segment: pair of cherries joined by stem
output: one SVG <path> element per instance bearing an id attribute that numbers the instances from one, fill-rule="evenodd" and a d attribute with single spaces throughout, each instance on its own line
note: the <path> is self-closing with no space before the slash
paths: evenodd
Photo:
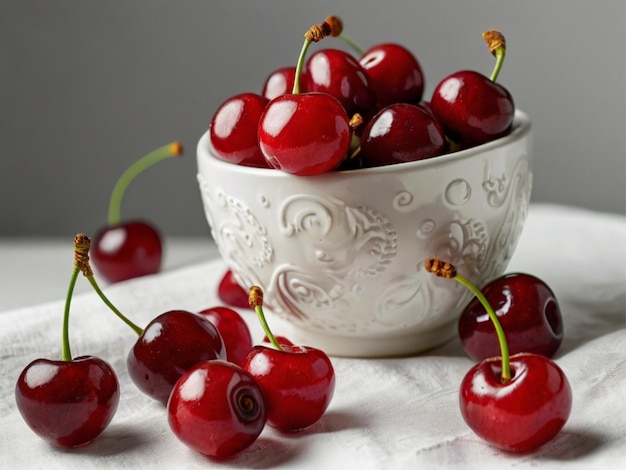
<path id="1" fill-rule="evenodd" d="M 113 189 L 110 200 L 107 225 L 99 230 L 94 239 L 91 257 L 94 265 L 100 274 L 109 282 L 118 282 L 142 276 L 156 273 L 160 270 L 163 254 L 163 244 L 160 232 L 154 225 L 146 221 L 137 219 L 123 221 L 121 215 L 121 203 L 126 190 L 132 181 L 141 173 L 153 165 L 167 158 L 180 156 L 184 150 L 180 142 L 172 142 L 147 154 L 132 165 L 120 176 Z"/>
<path id="2" fill-rule="evenodd" d="M 562 429 L 570 415 L 572 403 L 571 387 L 562 369 L 552 360 L 545 355 L 529 352 L 510 353 L 506 330 L 483 292 L 467 279 L 457 273 L 454 266 L 437 259 L 427 259 L 424 264 L 427 271 L 444 278 L 455 280 L 472 291 L 486 313 L 496 332 L 500 350 L 497 356 L 484 358 L 467 372 L 461 383 L 459 397 L 461 413 L 468 426 L 479 436 L 492 445 L 510 452 L 523 453 L 532 451 L 553 439 Z"/>

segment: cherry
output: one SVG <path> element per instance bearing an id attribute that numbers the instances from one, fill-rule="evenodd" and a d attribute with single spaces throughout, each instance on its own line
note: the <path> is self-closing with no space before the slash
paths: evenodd
<path id="1" fill-rule="evenodd" d="M 92 260 L 99 273 L 110 282 L 117 282 L 158 272 L 160 268 L 162 259 L 162 247 L 161 236 L 158 230 L 148 222 L 140 220 L 121 221 L 121 203 L 125 190 L 133 179 L 144 170 L 165 158 L 182 155 L 183 147 L 179 142 L 174 142 L 149 153 L 129 167 L 121 176 L 114 187 L 109 206 L 108 225 L 98 231 L 94 239 L 92 254 Z"/>
<path id="2" fill-rule="evenodd" d="M 141 391 L 154 399 L 166 404 L 173 385 L 184 372 L 200 361 L 226 358 L 224 343 L 216 327 L 206 317 L 184 310 L 169 310 L 157 316 L 143 329 L 135 324 L 116 308 L 101 290 L 92 272 L 88 256 L 85 256 L 81 268 L 83 274 L 106 305 L 137 334 L 138 338 L 127 355 L 127 367 L 130 378 Z"/>
<path id="3" fill-rule="evenodd" d="M 199 314 L 207 319 L 215 326 L 223 340 L 226 353 L 227 360 L 241 366 L 253 345 L 250 331 L 247 324 L 241 315 L 236 311 L 227 307 L 217 306 L 200 311 Z"/>
<path id="4" fill-rule="evenodd" d="M 250 290 L 250 304 L 255 310 L 266 334 L 273 346 L 255 345 L 244 361 L 243 368 L 254 377 L 262 390 L 267 409 L 267 423 L 278 430 L 285 432 L 297 431 L 306 428 L 319 420 L 331 402 L 335 385 L 335 375 L 331 361 L 323 351 L 311 347 L 294 345 L 287 341 L 280 345 L 269 329 L 262 310 L 263 294 L 259 286 L 253 286 Z"/>
<path id="5" fill-rule="evenodd" d="M 490 282 L 482 289 L 482 293 L 492 306 L 505 331 L 510 353 L 529 352 L 551 357 L 556 353 L 563 339 L 563 324 L 559 304 L 553 292 L 545 282 L 534 276 L 524 273 L 512 273 L 500 277 Z M 499 345 L 495 329 L 479 300 L 474 297 L 460 315 L 458 326 L 459 336 L 467 354 L 473 358 L 479 360 L 499 354 Z"/>
<path id="6" fill-rule="evenodd" d="M 359 155 L 365 167 L 378 166 L 420 160 L 443 154 L 447 149 L 447 142 L 444 130 L 436 120 L 419 106 L 407 103 L 395 103 L 384 108 L 370 120 L 361 135 L 361 150 Z"/>
<path id="7" fill-rule="evenodd" d="M 231 306 L 235 307 L 244 308 L 248 307 L 248 294 L 239 284 L 234 277 L 232 271 L 228 269 L 220 281 L 218 287 L 218 296 L 221 301 Z"/>
<path id="8" fill-rule="evenodd" d="M 501 356 L 485 359 L 471 368 L 462 380 L 459 397 L 461 414 L 467 424 L 476 434 L 489 443 L 506 451 L 520 453 L 529 452 L 552 440 L 564 426 L 571 412 L 572 400 L 571 388 L 565 374 L 555 362 L 542 355 L 531 353 L 520 353 L 510 356 L 505 333 L 495 312 L 480 290 L 468 280 L 457 273 L 454 266 L 436 259 L 429 259 L 424 262 L 427 271 L 448 279 L 454 279 L 472 291 L 484 307 L 498 335 Z"/>
<path id="9" fill-rule="evenodd" d="M 263 430 L 266 422 L 266 411 L 261 390 L 253 377 L 240 367 L 232 363 L 220 360 L 199 362 L 180 377 L 174 386 L 167 405 L 168 424 L 178 439 L 193 450 L 213 458 L 223 458 L 231 456 L 250 446 Z"/>
<path id="10" fill-rule="evenodd" d="M 284 94 L 290 93 L 293 89 L 295 79 L 296 67 L 289 66 L 291 67 L 282 67 L 272 72 L 267 78 L 263 85 L 261 95 L 270 100 Z"/>
<path id="11" fill-rule="evenodd" d="M 222 103 L 212 118 L 209 130 L 211 143 L 215 154 L 224 160 L 239 165 L 258 167 L 267 167 L 267 164 L 258 144 L 257 131 L 259 119 L 269 100 L 263 96 L 253 93 L 242 93 L 228 99 Z"/>
<path id="12" fill-rule="evenodd" d="M 378 106 L 382 108 L 390 104 L 404 102 L 417 103 L 421 100 L 424 88 L 424 76 L 420 64 L 414 55 L 402 45 L 393 43 L 385 43 L 370 47 L 361 57 L 359 61 L 366 72 L 370 89 L 374 92 Z"/>
<path id="13" fill-rule="evenodd" d="M 28 364 L 18 378 L 15 390 L 15 397 L 18 410 L 29 427 L 43 439 L 59 447 L 76 447 L 88 444 L 101 434 L 111 421 L 117 409 L 120 395 L 118 379 L 113 369 L 105 360 L 92 356 L 82 356 L 72 359 L 69 341 L 69 317 L 72 294 L 81 265 L 88 248 L 83 234 L 78 234 L 75 238 L 75 261 L 69 288 L 65 304 L 61 360 L 37 359 Z"/>
<path id="14" fill-rule="evenodd" d="M 258 130 L 259 145 L 269 165 L 274 168 L 280 169 L 288 173 L 305 176 L 323 173 L 337 168 L 350 148 L 352 134 L 347 113 L 339 101 L 334 97 L 326 93 L 300 93 L 300 76 L 307 49 L 312 42 L 317 42 L 327 35 L 337 35 L 336 24 L 330 18 L 322 23 L 311 27 L 305 36 L 305 41 L 297 63 L 293 92 L 276 97 L 270 101 L 260 118 Z"/>
<path id="15" fill-rule="evenodd" d="M 496 57 L 496 65 L 490 78 L 475 71 L 467 70 L 457 72 L 450 75 L 441 80 L 434 90 L 431 100 L 432 111 L 437 119 L 441 122 L 448 135 L 452 140 L 465 143 L 466 146 L 481 144 L 498 138 L 508 134 L 512 127 L 515 108 L 513 99 L 509 91 L 501 85 L 495 82 L 503 62 L 505 54 L 505 41 L 500 33 L 493 31 L 488 31 L 483 35 L 490 46 L 491 51 Z"/>
<path id="16" fill-rule="evenodd" d="M 375 105 L 375 97 L 369 87 L 368 80 L 364 69 L 354 57 L 345 51 L 336 49 L 322 49 L 311 55 L 307 62 L 305 72 L 302 78 L 306 91 L 327 93 L 338 99 L 349 115 L 356 113 L 363 113 L 368 111 Z"/>

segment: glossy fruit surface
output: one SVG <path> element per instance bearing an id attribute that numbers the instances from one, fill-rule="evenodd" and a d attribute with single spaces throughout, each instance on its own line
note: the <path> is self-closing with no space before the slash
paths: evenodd
<path id="1" fill-rule="evenodd" d="M 283 67 L 276 70 L 269 75 L 263 85 L 261 95 L 270 100 L 284 94 L 292 93 L 295 80 L 296 67 Z M 306 91 L 306 88 L 301 85 L 301 91 Z"/>
<path id="2" fill-rule="evenodd" d="M 230 308 L 219 306 L 210 308 L 197 312 L 206 318 L 216 327 L 222 338 L 225 346 L 227 360 L 241 366 L 253 345 L 250 331 L 248 326 L 243 317 L 236 311 Z"/>
<path id="3" fill-rule="evenodd" d="M 15 395 L 17 407 L 28 426 L 43 439 L 55 445 L 68 448 L 86 445 L 102 433 L 112 419 L 117 409 L 120 395 L 118 379 L 110 365 L 101 359 L 91 356 L 82 356 L 69 361 L 38 359 L 30 363 L 19 376 L 15 390 Z"/>
<path id="4" fill-rule="evenodd" d="M 365 113 L 375 105 L 375 97 L 368 84 L 368 80 L 364 69 L 354 57 L 345 51 L 336 49 L 321 49 L 310 56 L 302 80 L 307 91 L 328 93 L 338 99 L 350 117 L 356 112 Z"/>
<path id="5" fill-rule="evenodd" d="M 325 93 L 302 93 L 298 94 L 281 95 L 269 103 L 260 119 L 258 136 L 261 149 L 270 166 L 292 174 L 306 176 L 324 173 L 336 168 L 345 156 L 350 146 L 351 132 L 346 112 L 337 99 Z"/>
<path id="6" fill-rule="evenodd" d="M 91 259 L 98 272 L 109 282 L 118 282 L 146 275 L 157 273 L 160 268 L 162 260 L 162 244 L 160 234 L 156 228 L 147 222 L 137 220 L 134 220 L 106 227 L 98 232 L 95 236 L 91 251 Z"/>
<path id="7" fill-rule="evenodd" d="M 522 273 L 512 273 L 494 279 L 481 290 L 494 310 L 505 332 L 510 353 L 529 352 L 551 357 L 556 353 L 563 339 L 563 324 L 560 307 L 553 292 L 546 283 L 533 275 Z M 500 348 L 494 326 L 478 299 L 474 298 L 468 304 L 459 317 L 458 329 L 460 339 L 468 355 L 475 359 L 480 360 L 500 354 Z"/>
<path id="8" fill-rule="evenodd" d="M 484 143 L 501 137 L 509 133 L 512 127 L 515 108 L 513 99 L 509 91 L 501 85 L 492 81 L 487 77 L 477 72 L 465 70 L 457 72 L 446 77 L 436 86 L 431 99 L 431 108 L 435 116 L 443 126 L 450 138 L 456 141 L 473 145 Z"/>
<path id="9" fill-rule="evenodd" d="M 479 436 L 491 444 L 506 451 L 523 453 L 533 450 L 554 438 L 565 424 L 571 411 L 572 397 L 570 385 L 561 369 L 551 360 L 541 355 L 523 353 L 511 356 L 512 379 L 506 383 L 502 383 L 501 358 L 497 357 L 484 360 L 472 368 L 463 379 L 460 390 L 460 407 L 463 418 L 471 429 Z"/>
<path id="10" fill-rule="evenodd" d="M 443 154 L 447 149 L 447 141 L 443 128 L 432 116 L 418 106 L 406 103 L 398 103 L 387 106 L 373 117 L 362 132 L 360 157 L 365 167 L 379 166 L 420 160 Z"/>
<path id="11" fill-rule="evenodd" d="M 128 354 L 127 365 L 129 376 L 141 391 L 165 404 L 173 386 L 183 373 L 200 361 L 216 359 L 226 359 L 226 353 L 222 339 L 216 327 L 207 319 L 200 315 L 183 310 L 171 310 L 160 315 L 151 321 L 143 331 Z"/>
<path id="12" fill-rule="evenodd" d="M 231 270 L 227 270 L 218 285 L 218 296 L 220 300 L 226 304 L 234 307 L 245 308 L 249 308 L 247 291 L 242 288 L 235 279 Z"/>
<path id="13" fill-rule="evenodd" d="M 363 54 L 359 61 L 366 72 L 370 89 L 374 92 L 376 101 L 381 108 L 393 103 L 407 102 L 417 103 L 421 100 L 424 88 L 424 76 L 420 65 L 413 53 L 400 44 L 392 43 L 384 43 L 372 47 Z"/>
<path id="14" fill-rule="evenodd" d="M 228 99 L 222 103 L 212 118 L 210 125 L 210 140 L 215 154 L 224 160 L 241 165 L 259 167 L 268 167 L 258 144 L 257 133 L 259 119 L 269 100 L 263 96 L 253 93 L 242 93 Z"/>
<path id="15" fill-rule="evenodd" d="M 283 351 L 271 347 L 255 346 L 247 357 L 243 367 L 257 380 L 262 391 L 267 408 L 267 423 L 278 430 L 287 432 L 301 430 L 317 422 L 327 409 L 333 396 L 335 384 L 335 375 L 331 361 L 323 351 L 313 348 L 282 344 Z"/>
<path id="16" fill-rule="evenodd" d="M 209 457 L 222 458 L 230 456 L 245 449 L 254 442 L 264 427 L 266 420 L 266 413 L 261 390 L 254 379 L 240 367 L 226 361 L 215 360 L 199 362 L 178 380 L 173 389 L 167 406 L 168 420 L 171 430 L 185 445 Z"/>

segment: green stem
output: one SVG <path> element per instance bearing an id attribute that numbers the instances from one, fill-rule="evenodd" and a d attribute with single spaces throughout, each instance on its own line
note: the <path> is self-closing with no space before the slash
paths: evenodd
<path id="1" fill-rule="evenodd" d="M 273 346 L 278 350 L 283 350 L 283 349 L 274 336 L 270 329 L 268 325 L 261 305 L 257 305 L 254 309 L 260 322 L 263 329 L 267 337 Z"/>
<path id="2" fill-rule="evenodd" d="M 305 39 L 297 62 L 295 74 L 294 84 L 292 92 L 294 94 L 300 94 L 300 79 L 304 63 L 305 56 L 312 41 Z"/>
<path id="3" fill-rule="evenodd" d="M 69 339 L 69 321 L 71 300 L 73 296 L 73 293 L 77 278 L 80 271 L 79 267 L 75 265 L 73 269 L 66 297 L 63 321 L 61 359 L 64 361 L 71 361 L 72 357 Z"/>
<path id="4" fill-rule="evenodd" d="M 338 36 L 338 37 L 347 44 L 354 49 L 356 53 L 360 56 L 361 56 L 365 53 L 364 49 L 362 49 L 360 45 L 351 38 L 343 33 Z"/>
<path id="5" fill-rule="evenodd" d="M 502 365 L 502 382 L 505 383 L 511 379 L 510 360 L 508 345 L 504 330 L 495 312 L 482 292 L 470 281 L 457 273 L 454 277 L 455 280 L 470 290 L 480 302 L 485 309 L 496 330 L 497 335 L 501 351 Z"/>
<path id="6" fill-rule="evenodd" d="M 498 76 L 503 64 L 505 56 L 505 48 L 501 47 L 493 51 L 496 58 L 496 63 L 492 72 L 490 79 L 493 82 L 495 82 Z"/>
<path id="7" fill-rule="evenodd" d="M 108 220 L 108 225 L 118 225 L 121 221 L 121 204 L 123 196 L 127 188 L 134 178 L 149 167 L 164 159 L 174 156 L 180 155 L 182 151 L 182 147 L 179 142 L 174 142 L 161 147 L 147 154 L 129 167 L 120 177 L 113 189 L 109 205 Z"/>
<path id="8" fill-rule="evenodd" d="M 138 326 L 129 319 L 118 310 L 109 300 L 102 291 L 98 285 L 95 279 L 92 275 L 88 275 L 90 276 L 85 276 L 88 280 L 91 285 L 99 296 L 107 306 L 139 336 L 143 333 L 143 329 Z"/>

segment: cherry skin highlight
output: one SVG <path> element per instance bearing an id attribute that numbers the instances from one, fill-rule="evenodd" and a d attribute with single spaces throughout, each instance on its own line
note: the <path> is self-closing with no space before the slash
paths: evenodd
<path id="1" fill-rule="evenodd" d="M 91 258 L 99 273 L 111 283 L 118 282 L 146 275 L 157 273 L 160 269 L 163 249 L 160 232 L 152 225 L 140 220 L 132 220 L 115 225 L 108 226 L 99 231 L 94 238 L 93 248 L 91 252 Z"/>
<path id="2" fill-rule="evenodd" d="M 535 276 L 524 273 L 512 273 L 497 278 L 485 286 L 482 291 L 497 315 L 505 331 L 510 353 L 531 352 L 553 358 L 563 339 L 563 323 L 559 304 L 553 292 L 545 282 Z M 460 339 L 468 355 L 475 359 L 480 360 L 501 354 L 495 329 L 480 302 L 475 297 L 468 304 L 459 317 L 458 328 Z"/>
<path id="3" fill-rule="evenodd" d="M 306 176 L 324 173 L 337 168 L 349 149 L 351 137 L 351 131 L 346 111 L 337 99 L 325 93 L 303 93 L 283 95 L 271 100 L 260 119 L 258 133 L 260 147 L 268 163 L 272 167 L 295 175 Z"/>
<path id="4" fill-rule="evenodd" d="M 281 431 L 288 432 L 301 430 L 317 422 L 322 416 L 331 402 L 334 393 L 335 381 L 334 369 L 330 360 L 324 352 L 315 348 L 281 344 L 282 350 L 260 345 L 253 347 L 242 367 L 254 377 L 262 390 L 267 409 L 267 424 Z"/>
<path id="5" fill-rule="evenodd" d="M 246 308 L 249 306 L 248 301 L 248 294 L 239 284 L 235 279 L 231 270 L 228 269 L 220 281 L 218 287 L 218 296 L 221 301 L 230 306 L 242 308 Z"/>
<path id="6" fill-rule="evenodd" d="M 149 323 L 137 340 L 127 356 L 127 367 L 130 378 L 141 391 L 164 404 L 167 402 L 173 386 L 182 374 L 199 362 L 205 360 L 226 359 L 226 353 L 222 338 L 213 324 L 203 316 L 183 310 L 171 310 L 158 316 Z"/>
<path id="7" fill-rule="evenodd" d="M 88 444 L 101 434 L 111 421 L 117 409 L 120 395 L 118 379 L 112 368 L 107 362 L 92 356 L 82 356 L 69 361 L 59 360 L 38 359 L 30 363 L 19 376 L 15 390 L 17 408 L 25 421 L 32 430 L 43 439 L 57 446 L 67 448 L 82 446 Z"/>
<path id="8" fill-rule="evenodd" d="M 464 377 L 460 390 L 460 407 L 462 415 L 467 424 L 477 435 L 496 447 L 510 452 L 523 453 L 532 451 L 554 438 L 565 424 L 570 414 L 572 403 L 571 388 L 562 370 L 552 361 L 544 356 L 528 353 L 521 353 L 512 356 L 510 361 L 512 377 L 508 382 L 502 383 L 501 357 L 486 359 L 473 367 Z"/>
<path id="9" fill-rule="evenodd" d="M 223 160 L 240 165 L 258 167 L 267 167 L 267 164 L 259 147 L 257 137 L 257 131 L 259 119 L 269 100 L 263 96 L 253 93 L 242 93 L 228 99 L 222 103 L 212 118 L 209 130 L 210 140 L 214 153 Z"/>
<path id="10" fill-rule="evenodd" d="M 216 459 L 229 457 L 249 447 L 263 430 L 266 420 L 266 413 L 262 393 L 254 378 L 238 366 L 232 363 L 220 360 L 199 362 L 179 378 L 174 386 L 167 405 L 168 422 L 172 431 L 180 441 L 195 451 Z"/>
<path id="11" fill-rule="evenodd" d="M 270 100 L 284 94 L 288 94 L 292 92 L 294 86 L 296 70 L 296 66 L 292 67 L 283 67 L 276 70 L 269 75 L 263 85 L 261 95 Z M 307 90 L 303 87 L 302 92 Z"/>
<path id="12" fill-rule="evenodd" d="M 226 352 L 226 356 L 227 360 L 241 366 L 253 345 L 250 331 L 248 325 L 240 314 L 236 311 L 226 307 L 218 306 L 202 310 L 198 313 L 209 320 L 215 326 L 223 340 Z"/>

